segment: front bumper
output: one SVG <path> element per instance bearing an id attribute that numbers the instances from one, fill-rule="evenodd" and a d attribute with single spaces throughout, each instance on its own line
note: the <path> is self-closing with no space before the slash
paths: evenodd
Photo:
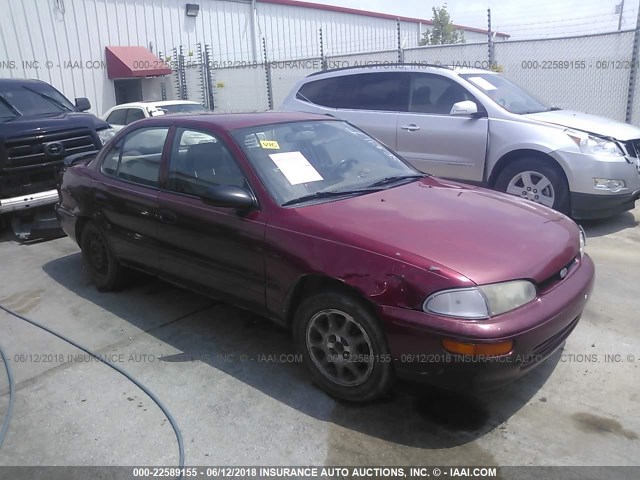
<path id="1" fill-rule="evenodd" d="M 59 195 L 57 189 L 25 195 L 19 197 L 5 198 L 0 199 L 0 214 L 39 207 L 42 206 L 57 203 L 59 200 Z"/>
<path id="2" fill-rule="evenodd" d="M 578 322 L 593 287 L 595 272 L 592 260 L 586 254 L 564 279 L 540 292 L 536 300 L 513 311 L 488 320 L 472 321 L 440 317 L 418 311 L 386 306 L 381 307 L 381 313 L 390 350 L 396 372 L 401 377 L 422 381 L 455 390 L 482 389 L 495 388 L 515 380 L 541 363 L 561 347 Z M 497 357 L 480 359 L 449 354 L 442 346 L 441 341 L 446 338 L 471 343 L 489 343 L 512 340 L 514 345 L 510 354 Z"/>
<path id="3" fill-rule="evenodd" d="M 571 201 L 572 217 L 577 218 L 603 218 L 632 209 L 640 191 L 640 177 L 637 159 L 619 160 L 614 161 L 609 158 L 575 152 L 558 151 L 550 153 L 564 168 L 568 180 L 571 193 Z M 595 188 L 594 178 L 624 180 L 627 187 L 619 191 L 613 191 Z"/>

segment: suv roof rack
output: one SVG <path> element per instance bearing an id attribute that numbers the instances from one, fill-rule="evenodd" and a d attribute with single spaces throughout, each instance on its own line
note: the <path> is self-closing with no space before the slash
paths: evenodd
<path id="1" fill-rule="evenodd" d="M 335 72 L 353 69 L 371 68 L 382 67 L 404 66 L 415 67 L 427 67 L 442 68 L 450 70 L 453 70 L 453 67 L 447 65 L 426 63 L 408 62 L 410 63 L 394 62 L 392 63 L 374 63 L 362 65 L 356 65 L 331 69 L 323 70 L 309 74 L 307 78 L 317 75 L 331 72 Z"/>

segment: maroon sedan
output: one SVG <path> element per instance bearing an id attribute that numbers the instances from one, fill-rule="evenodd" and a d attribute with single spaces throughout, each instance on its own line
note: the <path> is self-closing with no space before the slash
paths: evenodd
<path id="1" fill-rule="evenodd" d="M 316 382 L 332 395 L 347 400 L 370 401 L 389 389 L 395 376 L 409 376 L 456 389 L 497 386 L 521 376 L 557 350 L 577 324 L 593 285 L 594 265 L 584 251 L 584 233 L 571 219 L 546 207 L 514 197 L 421 174 L 385 146 L 346 122 L 305 114 L 269 114 L 172 116 L 146 119 L 126 127 L 95 156 L 70 160 L 62 182 L 58 217 L 66 233 L 79 243 L 88 269 L 99 290 L 118 288 L 128 268 L 136 268 L 258 313 L 292 329 L 294 340 Z"/>

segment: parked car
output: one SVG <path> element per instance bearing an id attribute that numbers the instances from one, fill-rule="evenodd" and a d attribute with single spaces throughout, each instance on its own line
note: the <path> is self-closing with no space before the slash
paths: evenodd
<path id="1" fill-rule="evenodd" d="M 114 134 L 108 124 L 87 112 L 91 107 L 87 98 L 77 98 L 74 105 L 52 86 L 42 81 L 25 79 L 0 79 L 0 212 L 2 223 L 11 225 L 15 234 L 23 239 L 59 231 L 53 207 L 59 200 L 57 191 L 58 175 L 65 157 L 72 154 L 96 150 Z"/>
<path id="2" fill-rule="evenodd" d="M 333 397 L 366 402 L 385 393 L 396 375 L 412 377 L 448 387 L 464 389 L 497 386 L 525 374 L 558 349 L 577 324 L 594 282 L 594 264 L 584 252 L 585 235 L 571 219 L 549 208 L 504 194 L 423 175 L 378 141 L 346 122 L 309 114 L 267 113 L 156 117 L 127 126 L 97 154 L 71 159 L 62 181 L 58 216 L 66 233 L 79 244 L 89 273 L 100 291 L 118 288 L 130 266 L 258 313 L 292 329 L 295 344 L 316 381 Z M 188 145 L 181 140 L 196 132 L 209 141 Z"/>
<path id="3" fill-rule="evenodd" d="M 176 100 L 170 100 L 166 101 L 151 101 L 128 103 L 117 105 L 108 110 L 102 117 L 106 121 L 117 131 L 123 128 L 127 125 L 135 121 L 150 117 L 171 114 L 200 113 L 209 111 L 204 106 L 194 101 Z"/>
<path id="4" fill-rule="evenodd" d="M 284 101 L 281 109 L 331 115 L 351 122 L 388 145 L 421 171 L 444 177 L 486 186 L 540 203 L 577 218 L 596 218 L 610 216 L 633 208 L 640 193 L 640 128 L 593 115 L 550 107 L 499 74 L 487 70 L 409 65 L 374 67 L 348 68 L 315 73 L 299 82 Z"/>

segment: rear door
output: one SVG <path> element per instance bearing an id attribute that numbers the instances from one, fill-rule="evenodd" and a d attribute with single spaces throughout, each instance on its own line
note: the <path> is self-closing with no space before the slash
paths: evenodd
<path id="1" fill-rule="evenodd" d="M 127 262 L 155 270 L 158 266 L 158 232 L 157 225 L 158 203 L 158 185 L 162 155 L 169 131 L 169 127 L 150 127 L 134 130 L 116 143 L 107 153 L 103 159 L 100 168 L 103 175 L 94 184 L 93 203 L 114 254 Z"/>
<path id="2" fill-rule="evenodd" d="M 475 101 L 479 111 L 483 111 L 483 106 L 461 85 L 451 79 L 441 75 L 426 73 L 412 73 L 408 112 L 398 114 L 397 151 L 417 168 L 424 172 L 447 178 L 474 181 L 483 181 L 483 176 L 488 134 L 488 117 L 484 116 L 459 116 L 450 114 L 453 104 L 465 100 Z"/>
<path id="3" fill-rule="evenodd" d="M 296 98 L 314 106 L 310 111 L 328 114 L 352 123 L 384 143 L 392 149 L 396 149 L 396 127 L 399 111 L 406 111 L 407 107 L 410 75 L 405 72 L 373 72 L 371 73 L 351 74 L 333 77 L 310 82 L 301 87 Z"/>
<path id="4" fill-rule="evenodd" d="M 265 224 L 259 211 L 243 213 L 231 208 L 214 207 L 203 202 L 200 196 L 210 187 L 216 185 L 233 185 L 250 191 L 250 187 L 235 159 L 220 138 L 208 132 L 185 128 L 177 128 L 168 160 L 168 166 L 163 190 L 159 195 L 159 231 L 162 242 L 161 269 L 174 280 L 206 293 L 230 299 L 255 311 L 263 311 L 265 303 L 265 274 L 263 252 Z"/>

